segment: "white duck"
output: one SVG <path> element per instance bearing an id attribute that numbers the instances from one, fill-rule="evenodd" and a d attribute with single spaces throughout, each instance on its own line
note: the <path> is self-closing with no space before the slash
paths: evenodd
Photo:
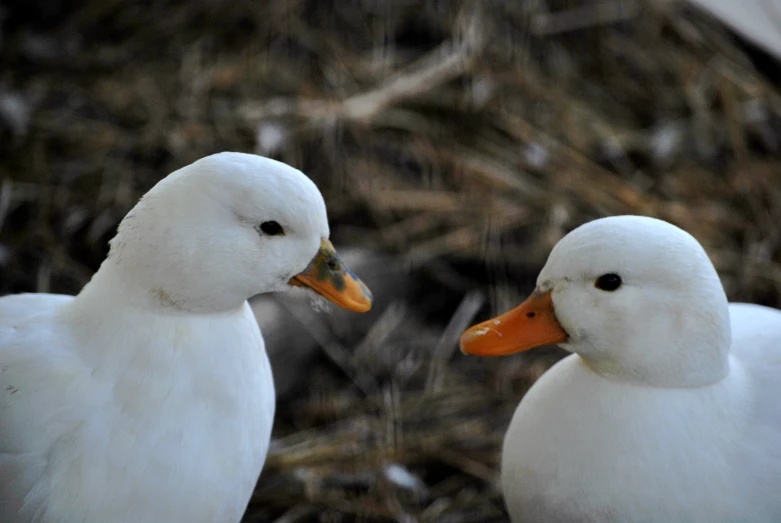
<path id="1" fill-rule="evenodd" d="M 463 352 L 487 356 L 510 354 L 544 344 L 558 344 L 572 353 L 544 374 L 522 399 L 506 435 L 503 448 L 501 484 L 513 522 L 777 522 L 781 520 L 781 311 L 755 305 L 728 303 L 718 276 L 702 247 L 691 235 L 668 223 L 647 217 L 622 216 L 595 220 L 570 232 L 553 249 L 530 298 L 513 311 L 470 328 L 460 340 Z"/>
<path id="2" fill-rule="evenodd" d="M 271 372 L 259 328 L 246 300 L 254 295 L 306 285 L 345 308 L 364 312 L 372 305 L 369 290 L 342 265 L 330 242 L 325 203 L 314 183 L 296 169 L 267 158 L 239 153 L 221 153 L 202 159 L 169 175 L 148 192 L 123 220 L 104 263 L 78 296 L 26 294 L 0 298 L 0 520 L 4 523 L 84 523 L 239 522 L 246 507 L 266 457 L 274 414 L 275 398 Z"/>

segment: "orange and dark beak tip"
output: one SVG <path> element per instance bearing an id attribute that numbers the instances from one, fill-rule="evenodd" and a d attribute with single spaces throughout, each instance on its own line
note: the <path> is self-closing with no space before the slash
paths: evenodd
<path id="1" fill-rule="evenodd" d="M 568 336 L 556 318 L 551 293 L 548 291 L 543 293 L 535 292 L 524 302 L 514 309 L 504 314 L 471 327 L 460 337 L 460 346 L 463 353 L 482 356 L 500 356 L 512 354 L 539 346 L 567 342 Z"/>
<path id="2" fill-rule="evenodd" d="M 305 270 L 288 281 L 290 285 L 307 287 L 339 306 L 355 312 L 366 312 L 370 310 L 373 302 L 372 294 L 366 285 L 342 262 L 330 241 L 324 239 L 318 252 Z"/>

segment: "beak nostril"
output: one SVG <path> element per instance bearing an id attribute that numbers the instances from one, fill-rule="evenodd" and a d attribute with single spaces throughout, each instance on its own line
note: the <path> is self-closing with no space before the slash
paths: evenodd
<path id="1" fill-rule="evenodd" d="M 536 313 L 534 312 L 528 312 L 527 314 L 526 312 L 526 317 L 530 319 L 534 318 L 536 315 Z"/>
<path id="2" fill-rule="evenodd" d="M 330 259 L 327 263 L 328 268 L 333 271 L 337 271 L 339 267 L 338 265 L 335 261 L 331 260 Z"/>

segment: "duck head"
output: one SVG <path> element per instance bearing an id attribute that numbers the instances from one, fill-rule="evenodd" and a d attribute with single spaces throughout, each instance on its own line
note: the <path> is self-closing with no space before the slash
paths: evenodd
<path id="1" fill-rule="evenodd" d="M 155 304 L 172 309 L 196 312 L 215 312 L 236 308 L 249 298 L 261 293 L 304 287 L 347 309 L 362 312 L 369 310 L 372 302 L 370 290 L 342 262 L 331 243 L 325 203 L 315 184 L 301 172 L 281 162 L 251 154 L 226 152 L 208 156 L 176 171 L 162 180 L 147 193 L 121 222 L 105 263 L 137 292 Z"/>
<path id="2" fill-rule="evenodd" d="M 727 299 L 717 273 L 701 245 L 688 233 L 662 220 L 637 216 L 619 216 L 595 220 L 578 227 L 557 243 L 538 277 L 536 288 L 529 298 L 515 309 L 470 328 L 461 337 L 461 348 L 464 353 L 485 356 L 507 355 L 542 345 L 556 344 L 581 356 L 586 364 L 601 375 L 619 380 L 664 387 L 697 386 L 715 382 L 727 375 L 731 337 Z"/>

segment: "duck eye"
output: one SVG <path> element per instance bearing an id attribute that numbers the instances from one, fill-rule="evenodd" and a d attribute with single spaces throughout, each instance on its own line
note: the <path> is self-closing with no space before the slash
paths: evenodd
<path id="1" fill-rule="evenodd" d="M 264 233 L 270 236 L 284 235 L 284 230 L 278 222 L 274 221 L 268 221 L 260 224 L 260 230 Z"/>
<path id="2" fill-rule="evenodd" d="M 620 276 L 614 273 L 610 273 L 600 276 L 595 282 L 595 287 L 604 291 L 614 291 L 620 287 L 622 283 L 622 280 Z"/>

